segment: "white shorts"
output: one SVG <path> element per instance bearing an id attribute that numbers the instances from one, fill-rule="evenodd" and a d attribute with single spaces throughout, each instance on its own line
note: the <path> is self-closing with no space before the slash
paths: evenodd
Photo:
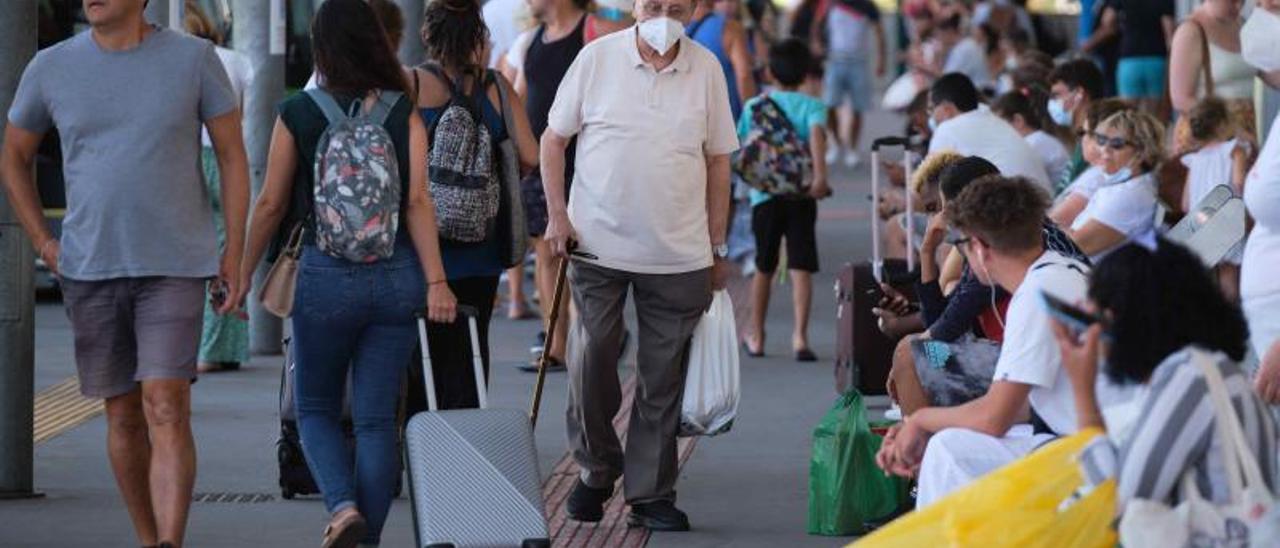
<path id="1" fill-rule="evenodd" d="M 1035 449 L 1055 438 L 1049 434 L 1034 434 L 1030 424 L 1015 425 L 1004 437 L 994 437 L 968 429 L 954 428 L 946 429 L 933 435 L 928 444 L 918 477 L 917 511 L 924 508 L 977 479 L 1031 453 Z"/>

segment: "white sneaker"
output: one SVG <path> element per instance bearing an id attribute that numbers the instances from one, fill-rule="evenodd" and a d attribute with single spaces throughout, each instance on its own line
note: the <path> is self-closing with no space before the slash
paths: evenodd
<path id="1" fill-rule="evenodd" d="M 894 403 L 891 408 L 885 411 L 884 416 L 885 420 L 901 421 L 903 417 L 902 411 L 898 404 Z"/>
<path id="2" fill-rule="evenodd" d="M 856 151 L 850 150 L 845 153 L 845 163 L 846 167 L 850 168 L 854 168 L 858 166 L 861 162 L 860 157 Z"/>
<path id="3" fill-rule="evenodd" d="M 836 163 L 839 159 L 840 147 L 836 146 L 832 146 L 828 148 L 826 153 L 825 160 L 828 165 L 832 165 Z"/>

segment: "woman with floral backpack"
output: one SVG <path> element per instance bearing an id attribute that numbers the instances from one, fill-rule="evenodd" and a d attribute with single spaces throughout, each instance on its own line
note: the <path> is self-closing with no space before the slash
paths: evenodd
<path id="1" fill-rule="evenodd" d="M 397 418 L 403 377 L 417 341 L 416 316 L 424 311 L 432 322 L 452 322 L 457 303 L 447 283 L 439 251 L 434 206 L 427 188 L 427 133 L 406 95 L 406 78 L 372 9 L 362 0 L 329 0 L 320 7 L 310 29 L 322 87 L 284 100 L 272 135 L 265 185 L 253 210 L 242 279 L 247 283 L 275 235 L 301 233 L 301 249 L 292 314 L 297 412 L 303 450 L 331 516 L 322 546 L 345 547 L 377 544 L 393 498 L 399 474 Z M 356 446 L 354 463 L 340 421 L 348 371 L 352 381 L 351 404 Z"/>

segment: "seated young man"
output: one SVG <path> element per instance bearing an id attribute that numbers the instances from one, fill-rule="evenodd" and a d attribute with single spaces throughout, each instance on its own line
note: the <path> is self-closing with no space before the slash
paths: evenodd
<path id="1" fill-rule="evenodd" d="M 956 407 L 928 407 L 917 411 L 888 433 L 877 459 L 882 469 L 901 476 L 918 476 L 917 508 L 927 506 L 955 489 L 1025 455 L 1057 435 L 1071 434 L 1077 428 L 1072 389 L 1061 363 L 1048 313 L 1042 303 L 1042 291 L 1071 303 L 1086 297 L 1088 267 L 1084 263 L 1045 248 L 1042 226 L 1048 203 L 1047 194 L 1028 179 L 988 176 L 971 183 L 945 206 L 948 222 L 963 235 L 955 244 L 965 255 L 975 275 L 985 284 L 999 286 L 1011 294 L 1005 332 L 993 380 L 985 395 Z"/>
<path id="2" fill-rule="evenodd" d="M 907 415 L 927 406 L 957 406 L 984 395 L 990 386 L 1000 351 L 999 342 L 1004 338 L 1003 305 L 1010 298 L 1007 292 L 984 283 L 965 262 L 960 249 L 952 249 L 942 269 L 931 259 L 949 231 L 945 213 L 940 213 L 929 220 L 921 261 L 920 280 L 916 289 L 923 318 L 928 328 L 921 334 L 904 338 L 895 351 L 889 382 L 889 392 Z M 995 166 L 982 158 L 971 156 L 956 160 L 938 175 L 938 184 L 943 204 L 953 200 L 973 182 L 984 177 L 1000 174 Z M 1088 265 L 1088 259 L 1055 224 L 1045 219 L 1040 231 L 1045 248 Z M 952 290 L 948 292 L 944 280 L 958 278 Z M 956 276 L 942 274 L 953 268 Z"/>

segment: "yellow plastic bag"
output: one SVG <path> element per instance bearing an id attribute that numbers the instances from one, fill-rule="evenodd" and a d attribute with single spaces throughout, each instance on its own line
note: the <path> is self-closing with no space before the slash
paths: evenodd
<path id="1" fill-rule="evenodd" d="M 981 547 L 1110 548 L 1116 546 L 1117 537 L 1112 525 L 1115 513 L 1115 484 L 1109 480 L 1075 501 L 1064 504 L 1084 482 L 1075 457 L 1095 436 L 1104 435 L 1100 430 L 1090 429 L 1051 443 L 1030 455 L 984 477 L 922 510 L 906 515 L 872 534 L 850 545 L 860 548 Z"/>

